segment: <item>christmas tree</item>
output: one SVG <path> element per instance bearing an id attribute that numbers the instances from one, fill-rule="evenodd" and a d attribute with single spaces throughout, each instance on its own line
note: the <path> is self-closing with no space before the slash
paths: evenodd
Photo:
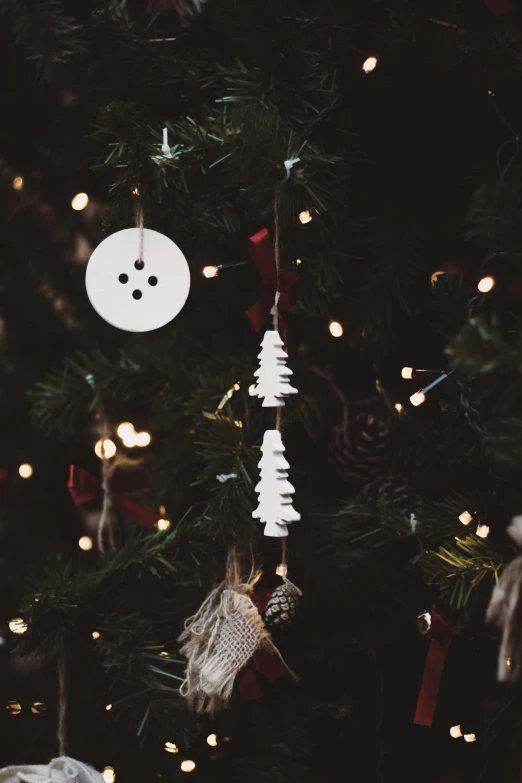
<path id="1" fill-rule="evenodd" d="M 298 391 L 289 384 L 289 378 L 293 372 L 286 365 L 286 354 L 283 349 L 283 343 L 277 330 L 267 330 L 263 337 L 261 354 L 259 354 L 260 366 L 254 374 L 258 381 L 256 386 L 249 391 L 252 396 L 264 397 L 263 407 L 278 407 L 285 404 L 282 398 Z"/>
<path id="2" fill-rule="evenodd" d="M 520 767 L 520 561 L 516 517 L 521 514 L 522 355 L 520 158 L 520 9 L 518 3 L 306 0 L 0 0 L 3 110 L 0 128 L 1 274 L 0 762 L 43 780 L 87 779 L 115 783 L 182 778 L 243 783 L 329 781 L 516 781 Z M 302 520 L 276 541 L 254 519 L 262 440 L 270 432 L 282 433 L 287 461 L 273 464 L 288 492 L 267 491 L 268 504 L 290 497 Z M 181 635 L 205 631 L 206 644 L 194 644 L 196 664 L 221 659 L 206 680 L 231 702 L 221 713 L 198 715 L 184 696 L 187 668 Z M 263 332 L 284 344 L 299 394 L 288 394 L 286 352 L 275 345 L 277 407 L 263 406 L 249 394 Z M 293 622 L 264 627 L 265 608 L 287 574 L 300 600 L 290 606 Z M 79 768 L 54 760 L 61 754 L 90 766 Z M 128 231 L 129 245 L 103 245 Z M 227 654 L 240 668 L 234 678 Z"/>

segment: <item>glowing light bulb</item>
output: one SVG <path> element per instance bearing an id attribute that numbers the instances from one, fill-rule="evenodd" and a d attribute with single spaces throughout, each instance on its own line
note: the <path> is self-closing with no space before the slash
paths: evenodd
<path id="1" fill-rule="evenodd" d="M 410 397 L 410 401 L 412 405 L 416 407 L 420 405 L 425 402 L 426 398 L 425 394 L 421 391 L 418 391 Z"/>
<path id="2" fill-rule="evenodd" d="M 114 783 L 116 778 L 116 774 L 114 768 L 111 766 L 106 766 L 102 771 L 102 776 L 105 783 Z"/>
<path id="3" fill-rule="evenodd" d="M 171 521 L 161 518 L 163 519 L 159 519 L 156 523 L 156 528 L 160 531 L 164 531 L 169 529 L 171 525 Z"/>
<path id="4" fill-rule="evenodd" d="M 402 378 L 407 379 L 412 379 L 413 373 L 413 368 L 409 367 L 403 367 L 401 372 Z"/>
<path id="5" fill-rule="evenodd" d="M 464 740 L 469 743 L 474 742 L 478 739 L 474 733 L 464 734 Z"/>
<path id="6" fill-rule="evenodd" d="M 438 270 L 433 273 L 432 274 L 430 278 L 431 285 L 434 286 L 437 282 L 439 278 L 447 273 L 443 270 Z"/>
<path id="7" fill-rule="evenodd" d="M 47 708 L 44 702 L 36 701 L 31 704 L 31 712 L 34 714 L 39 715 L 44 714 L 47 710 Z"/>
<path id="8" fill-rule="evenodd" d="M 312 221 L 312 216 L 309 210 L 304 210 L 299 213 L 299 219 L 302 224 L 306 224 Z"/>
<path id="9" fill-rule="evenodd" d="M 86 535 L 80 538 L 78 542 L 78 546 L 84 551 L 90 551 L 93 547 L 93 542 L 91 537 Z"/>
<path id="10" fill-rule="evenodd" d="M 455 738 L 459 738 L 463 736 L 460 725 L 455 725 L 457 726 L 452 726 L 450 729 L 450 733 L 451 737 Z"/>
<path id="11" fill-rule="evenodd" d="M 488 525 L 480 524 L 479 524 L 476 530 L 476 535 L 482 538 L 487 538 L 490 532 L 490 528 Z"/>
<path id="12" fill-rule="evenodd" d="M 178 747 L 175 743 L 171 742 L 165 742 L 164 749 L 166 751 L 170 753 L 176 753 L 180 752 Z"/>
<path id="13" fill-rule="evenodd" d="M 136 187 L 132 190 L 132 194 L 135 195 L 139 195 L 139 189 L 140 188 Z"/>
<path id="14" fill-rule="evenodd" d="M 137 433 L 133 432 L 122 438 L 123 445 L 127 448 L 133 448 L 137 446 Z"/>
<path id="15" fill-rule="evenodd" d="M 208 735 L 206 740 L 208 745 L 213 747 L 217 746 L 218 742 L 216 733 L 211 733 L 213 734 Z"/>
<path id="16" fill-rule="evenodd" d="M 400 414 L 403 410 L 403 405 L 399 402 L 397 402 L 394 407 Z"/>
<path id="17" fill-rule="evenodd" d="M 16 176 L 13 180 L 12 185 L 13 189 L 14 189 L 18 191 L 22 189 L 23 189 L 24 183 L 23 178 L 20 176 Z"/>
<path id="18" fill-rule="evenodd" d="M 130 436 L 134 435 L 135 431 L 134 425 L 130 422 L 122 422 L 117 429 L 117 433 L 120 438 L 124 440 Z"/>
<path id="19" fill-rule="evenodd" d="M 183 761 L 182 761 L 180 766 L 182 771 L 185 772 L 193 772 L 196 767 L 196 763 L 192 760 L 185 760 Z"/>
<path id="20" fill-rule="evenodd" d="M 169 651 L 161 651 L 159 654 L 160 657 L 169 658 L 170 656 L 168 652 Z"/>
<path id="21" fill-rule="evenodd" d="M 482 293 L 486 293 L 492 290 L 495 284 L 495 279 L 490 276 L 486 276 L 479 281 L 477 286 L 479 291 Z"/>
<path id="22" fill-rule="evenodd" d="M 23 634 L 27 631 L 27 625 L 22 618 L 14 618 L 8 623 L 9 630 L 13 633 L 18 635 Z"/>
<path id="23" fill-rule="evenodd" d="M 219 270 L 217 266 L 213 265 L 208 265 L 210 266 L 205 266 L 202 271 L 203 274 L 207 279 L 217 277 L 218 275 Z"/>
<path id="24" fill-rule="evenodd" d="M 105 706 L 106 711 L 110 711 L 112 709 L 113 705 L 110 703 L 106 705 L 106 708 Z"/>
<path id="25" fill-rule="evenodd" d="M 283 577 L 287 575 L 288 571 L 288 567 L 287 564 L 281 563 L 277 565 L 276 570 L 276 575 Z"/>
<path id="26" fill-rule="evenodd" d="M 376 66 L 378 61 L 376 57 L 374 56 L 369 56 L 364 62 L 362 66 L 362 70 L 366 73 L 368 73 L 374 70 Z"/>
<path id="27" fill-rule="evenodd" d="M 135 440 L 137 447 L 146 447 L 150 444 L 151 440 L 151 435 L 147 432 L 141 432 L 136 434 Z"/>
<path id="28" fill-rule="evenodd" d="M 472 521 L 473 517 L 467 510 L 465 510 L 459 515 L 459 519 L 462 524 L 467 525 Z"/>
<path id="29" fill-rule="evenodd" d="M 76 211 L 82 211 L 87 205 L 89 201 L 89 198 L 87 194 L 82 191 L 74 196 L 71 202 L 71 207 Z"/>
<path id="30" fill-rule="evenodd" d="M 299 258 L 298 257 L 295 261 L 296 265 L 300 265 L 302 262 L 303 261 Z"/>
<path id="31" fill-rule="evenodd" d="M 105 439 L 97 442 L 94 449 L 97 456 L 101 459 L 109 459 L 113 457 L 116 453 L 116 445 L 113 441 L 109 439 Z"/>
<path id="32" fill-rule="evenodd" d="M 19 475 L 24 479 L 30 479 L 33 474 L 33 468 L 29 463 L 25 463 L 19 466 Z"/>
<path id="33" fill-rule="evenodd" d="M 21 713 L 22 709 L 21 704 L 18 702 L 14 700 L 10 701 L 6 704 L 6 709 L 9 715 L 16 715 Z"/>
<path id="34" fill-rule="evenodd" d="M 91 635 L 93 640 L 96 640 L 100 638 L 100 633 L 97 631 L 93 631 Z"/>
<path id="35" fill-rule="evenodd" d="M 328 329 L 329 327 L 330 334 L 334 337 L 340 337 L 342 336 L 344 331 L 342 326 L 339 322 L 335 321 L 330 321 Z"/>
<path id="36" fill-rule="evenodd" d="M 252 394 L 255 392 L 256 388 L 256 384 L 254 383 L 255 384 L 251 384 L 248 389 L 249 393 Z"/>

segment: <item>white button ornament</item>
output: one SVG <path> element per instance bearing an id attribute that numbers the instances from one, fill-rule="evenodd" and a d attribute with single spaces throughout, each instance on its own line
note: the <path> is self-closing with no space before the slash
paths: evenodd
<path id="1" fill-rule="evenodd" d="M 145 332 L 160 328 L 170 322 L 181 310 L 187 298 L 190 288 L 190 271 L 184 255 L 175 243 L 164 235 L 151 229 L 129 228 L 115 233 L 105 239 L 94 251 L 89 261 L 86 272 L 86 286 L 89 299 L 93 307 L 104 320 L 119 329 L 134 332 Z M 140 246 L 143 239 L 143 248 L 140 261 Z"/>

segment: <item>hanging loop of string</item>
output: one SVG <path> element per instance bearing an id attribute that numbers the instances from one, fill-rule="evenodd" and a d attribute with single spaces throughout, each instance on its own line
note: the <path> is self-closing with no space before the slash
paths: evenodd
<path id="1" fill-rule="evenodd" d="M 60 756 L 67 756 L 67 728 L 66 724 L 67 712 L 67 664 L 65 644 L 65 640 L 63 636 L 60 641 L 58 663 L 58 713 L 57 736 Z"/>
<path id="2" fill-rule="evenodd" d="M 138 260 L 141 265 L 143 262 L 144 240 L 144 222 L 143 209 L 139 201 L 136 207 L 136 226 L 139 230 L 139 251 Z"/>

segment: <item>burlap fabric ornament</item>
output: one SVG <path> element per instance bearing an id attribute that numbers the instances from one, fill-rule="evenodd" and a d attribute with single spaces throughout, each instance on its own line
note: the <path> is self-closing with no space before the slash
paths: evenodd
<path id="1" fill-rule="evenodd" d="M 0 770 L 0 783 L 104 783 L 103 776 L 91 766 L 66 756 L 63 756 L 52 760 L 48 765 L 25 765 L 11 766 Z"/>
<path id="2" fill-rule="evenodd" d="M 493 591 L 486 617 L 487 622 L 494 624 L 501 630 L 502 634 L 498 660 L 497 675 L 499 681 L 515 682 L 520 679 L 522 659 L 522 556 L 518 556 L 506 567 Z M 513 517 L 512 523 L 507 531 L 518 546 L 522 548 L 522 516 Z"/>
<path id="3" fill-rule="evenodd" d="M 247 580 L 242 582 L 239 559 L 234 551 L 228 556 L 226 579 L 207 597 L 196 614 L 185 621 L 185 629 L 179 639 L 182 643 L 181 652 L 187 659 L 186 677 L 179 691 L 196 711 L 213 713 L 226 708 L 231 696 L 236 675 L 249 661 L 257 650 L 261 648 L 277 655 L 290 674 L 295 677 L 285 664 L 250 596 L 253 588 L 261 576 L 260 572 L 251 572 Z"/>

